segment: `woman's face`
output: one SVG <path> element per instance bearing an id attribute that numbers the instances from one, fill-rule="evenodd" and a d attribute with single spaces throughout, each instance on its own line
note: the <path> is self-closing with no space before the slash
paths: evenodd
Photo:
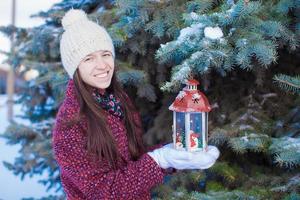
<path id="1" fill-rule="evenodd" d="M 98 88 L 104 89 L 109 87 L 111 82 L 112 77 L 114 72 L 114 59 L 111 52 L 109 51 L 104 51 L 100 50 L 102 51 L 97 51 L 88 55 L 84 58 L 83 58 L 78 67 L 79 73 L 83 81 L 91 86 Z"/>

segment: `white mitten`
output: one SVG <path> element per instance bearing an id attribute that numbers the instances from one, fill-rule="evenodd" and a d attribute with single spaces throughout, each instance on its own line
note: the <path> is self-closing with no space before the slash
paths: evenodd
<path id="1" fill-rule="evenodd" d="M 209 168 L 214 165 L 214 164 L 216 160 L 219 156 L 219 150 L 214 146 L 208 146 L 208 151 L 204 152 L 206 151 L 189 152 L 185 150 L 178 150 L 174 148 L 172 143 L 170 143 L 160 148 L 148 153 L 157 163 L 161 168 L 166 169 L 171 167 L 177 169 L 205 169 Z"/>

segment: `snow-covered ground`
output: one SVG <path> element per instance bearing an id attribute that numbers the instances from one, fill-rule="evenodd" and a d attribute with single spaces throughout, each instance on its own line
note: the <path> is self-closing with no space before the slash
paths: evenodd
<path id="1" fill-rule="evenodd" d="M 0 200 L 19 200 L 23 198 L 27 198 L 31 197 L 38 198 L 52 194 L 56 193 L 51 189 L 47 194 L 46 189 L 42 184 L 38 183 L 38 180 L 42 179 L 42 178 L 48 176 L 44 173 L 43 175 L 36 175 L 31 178 L 29 176 L 25 176 L 24 180 L 22 182 L 20 176 L 16 176 L 10 171 L 5 168 L 3 164 L 3 160 L 8 162 L 13 163 L 14 159 L 18 154 L 18 150 L 20 149 L 20 145 L 7 145 L 5 139 L 0 137 Z M 0 95 L 0 133 L 1 135 L 9 124 L 7 120 L 6 115 L 7 110 L 6 107 L 6 95 Z M 22 111 L 20 105 L 14 105 L 14 116 L 20 115 Z M 26 121 L 22 121 L 22 123 L 26 123 Z"/>

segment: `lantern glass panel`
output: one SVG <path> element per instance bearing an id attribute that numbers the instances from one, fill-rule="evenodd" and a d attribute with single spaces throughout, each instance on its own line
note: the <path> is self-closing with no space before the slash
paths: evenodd
<path id="1" fill-rule="evenodd" d="M 202 113 L 190 113 L 190 134 L 192 134 L 194 135 L 191 135 L 191 139 L 193 139 L 196 145 L 195 149 L 196 148 L 201 148 L 202 146 L 202 125 Z"/>
<path id="2" fill-rule="evenodd" d="M 176 132 L 176 145 L 179 147 L 185 147 L 185 113 L 181 112 L 176 112 L 176 130 L 175 128 Z"/>

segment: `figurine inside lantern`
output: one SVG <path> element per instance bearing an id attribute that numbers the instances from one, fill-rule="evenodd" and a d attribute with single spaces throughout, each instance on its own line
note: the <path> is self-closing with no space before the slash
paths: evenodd
<path id="1" fill-rule="evenodd" d="M 184 149 L 188 151 L 206 151 L 208 144 L 208 112 L 212 109 L 205 95 L 197 89 L 197 85 L 199 85 L 199 81 L 193 79 L 186 82 L 186 87 L 181 91 L 180 91 L 175 100 L 169 108 L 169 109 L 173 111 L 173 141 L 175 149 Z"/>

